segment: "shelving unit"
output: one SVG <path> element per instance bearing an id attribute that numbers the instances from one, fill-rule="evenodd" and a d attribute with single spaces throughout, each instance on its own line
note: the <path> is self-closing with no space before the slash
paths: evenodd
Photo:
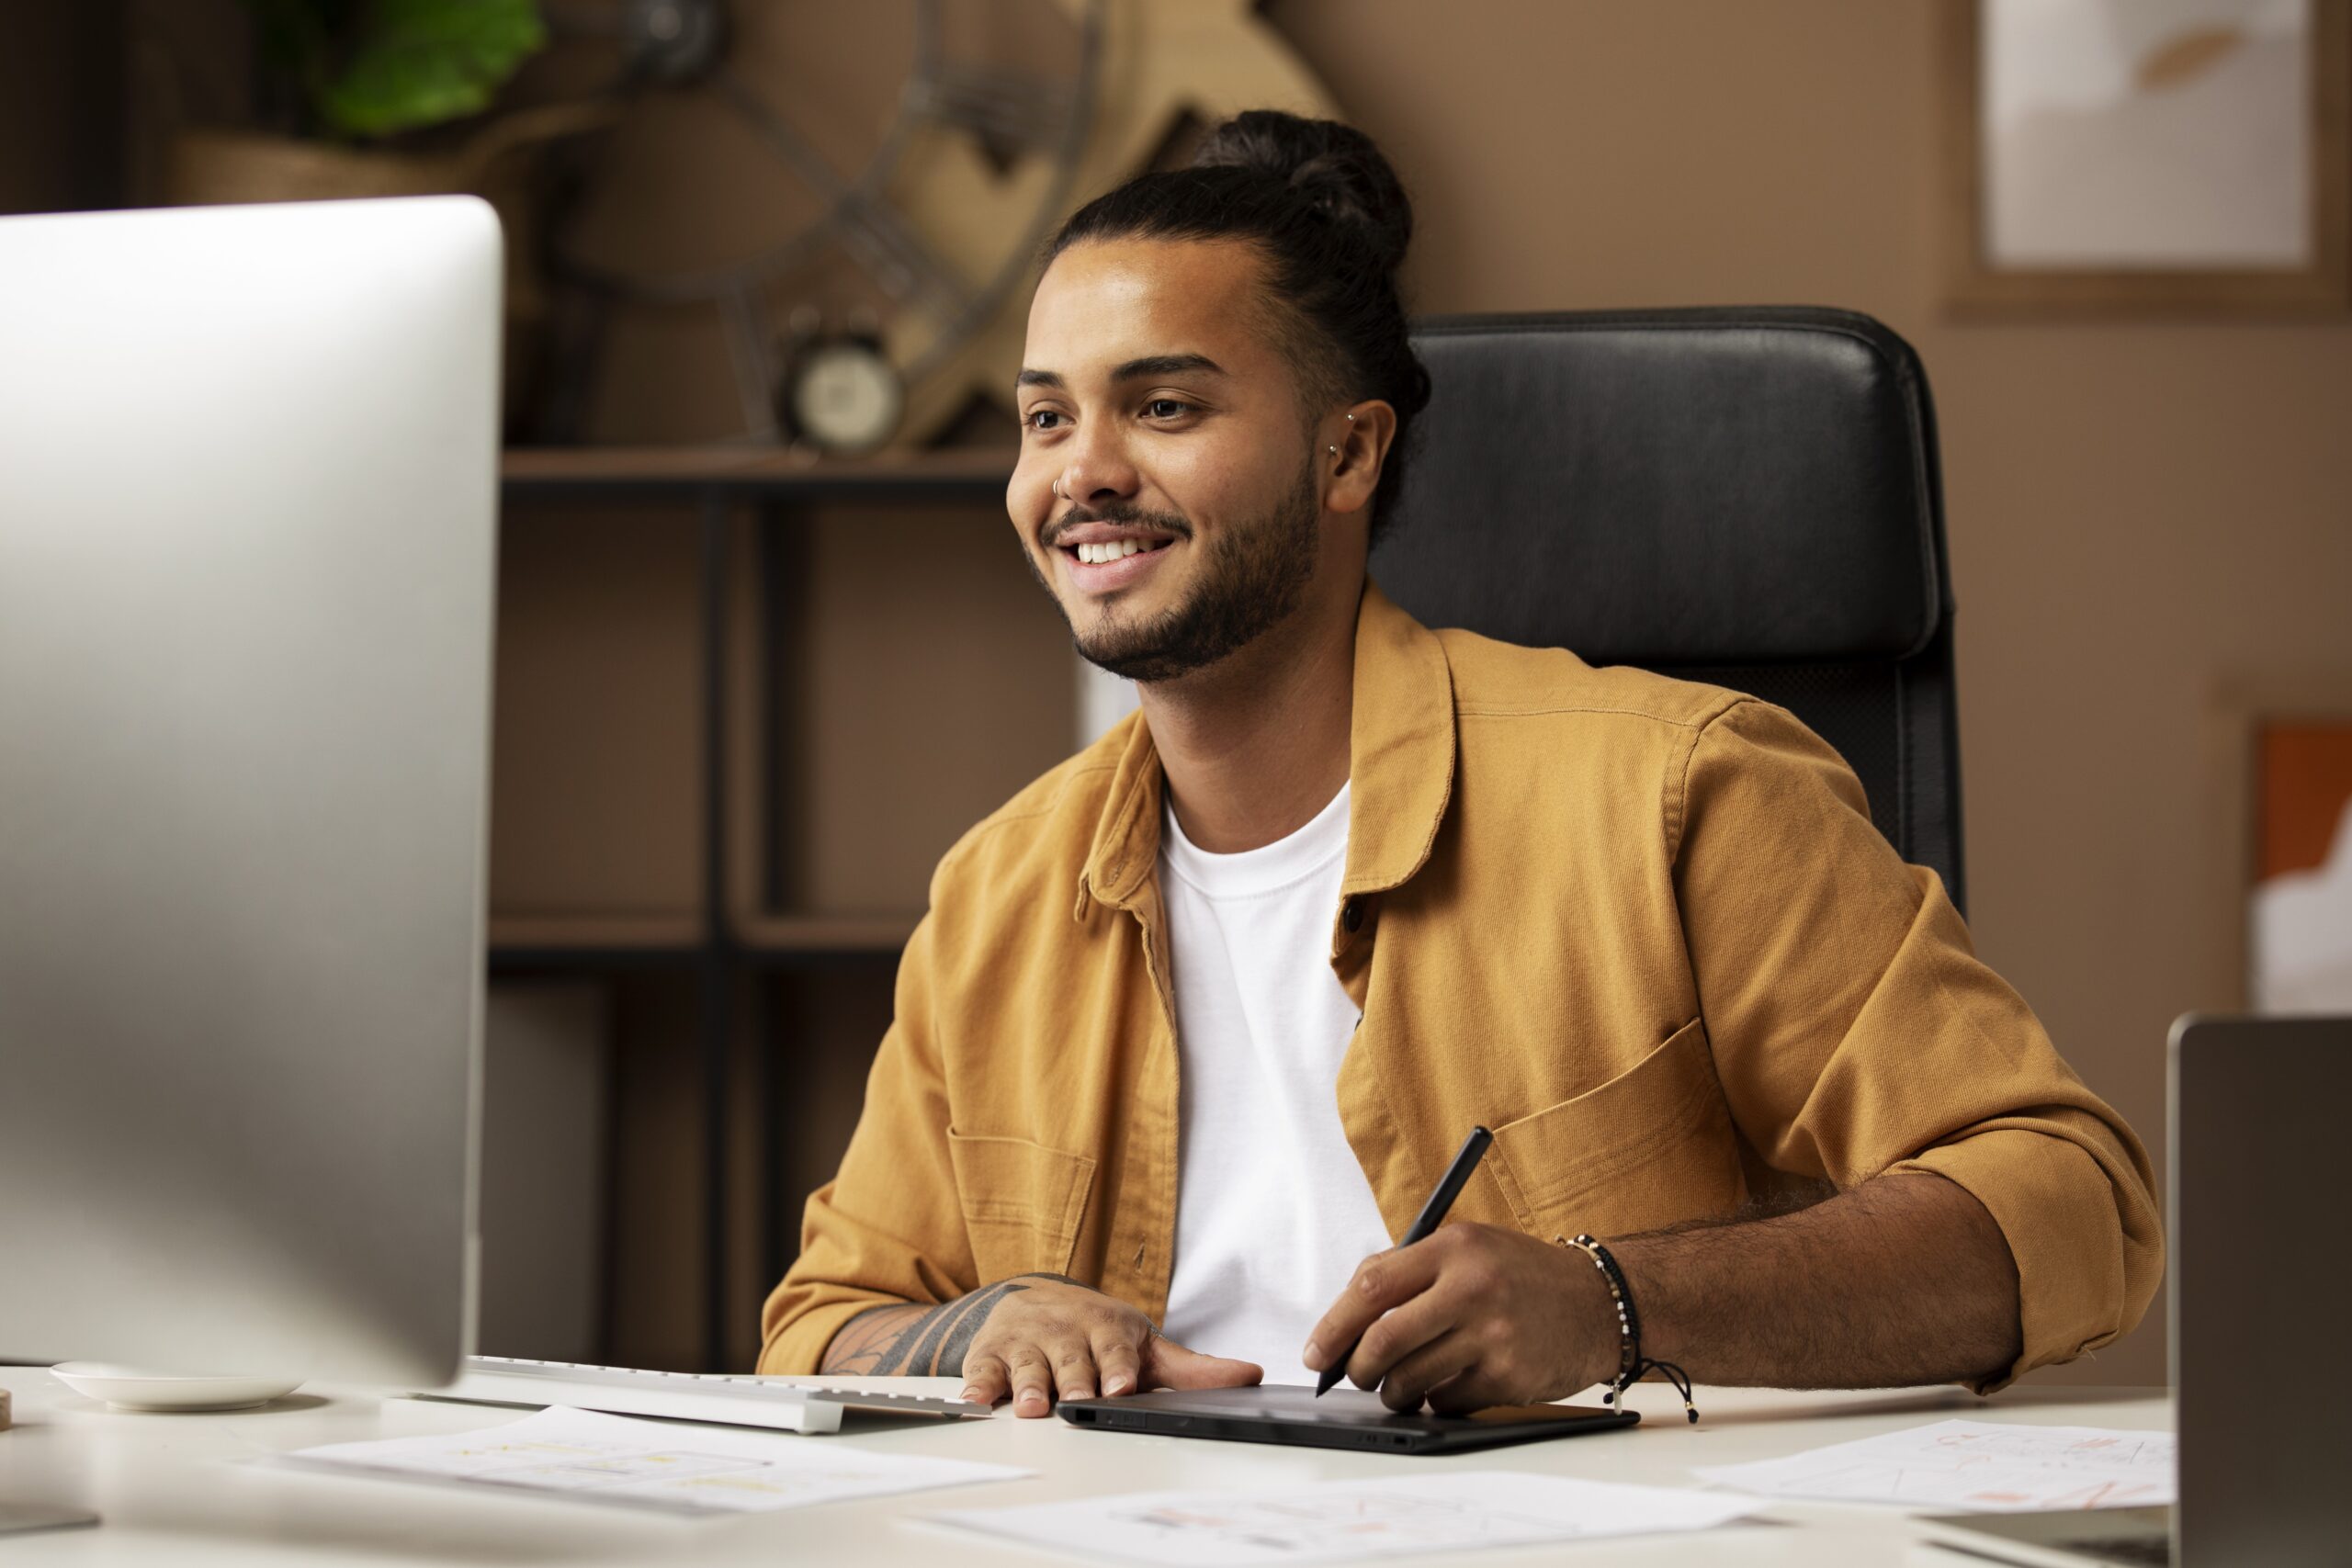
<path id="1" fill-rule="evenodd" d="M 660 989 L 647 1017 L 691 1017 L 684 1034 L 658 1021 L 621 1045 L 644 1072 L 675 1073 L 684 1049 L 695 1075 L 691 1182 L 673 1145 L 616 1073 L 607 1236 L 607 1356 L 644 1364 L 741 1367 L 760 1296 L 790 1259 L 801 1196 L 836 1163 L 882 1023 L 894 961 L 920 916 L 928 868 L 956 835 L 1070 749 L 1077 699 L 1065 631 L 1008 537 L 1001 504 L 1010 448 L 814 463 L 767 448 L 518 450 L 505 456 L 489 965 L 493 982 L 558 976 Z M 699 1312 L 690 1348 L 632 1327 L 611 1300 L 665 1301 L 628 1238 L 657 1235 L 664 1258 L 684 1252 L 643 1192 L 698 1190 Z"/>
<path id="2" fill-rule="evenodd" d="M 904 495 L 926 492 L 1001 496 L 1013 459 L 1012 448 L 962 449 L 856 459 L 810 459 L 772 446 L 722 446 L 692 447 L 510 448 L 502 460 L 502 480 L 511 491 L 519 486 L 537 491 L 582 488 L 640 487 L 662 490 L 718 488 L 739 494 L 786 498 L 820 494 Z"/>

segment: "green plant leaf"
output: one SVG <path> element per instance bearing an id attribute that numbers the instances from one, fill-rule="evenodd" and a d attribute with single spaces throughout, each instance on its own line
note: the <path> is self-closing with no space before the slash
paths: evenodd
<path id="1" fill-rule="evenodd" d="M 363 6 L 349 38 L 340 71 L 318 89 L 315 105 L 326 125 L 346 137 L 371 138 L 426 127 L 482 111 L 523 62 L 544 46 L 548 37 L 535 0 L 375 0 Z"/>

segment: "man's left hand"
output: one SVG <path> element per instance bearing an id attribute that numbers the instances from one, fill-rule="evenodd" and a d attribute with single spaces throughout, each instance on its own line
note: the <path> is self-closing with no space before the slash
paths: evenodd
<path id="1" fill-rule="evenodd" d="M 1413 1410 L 1426 1402 L 1443 1414 L 1560 1398 L 1615 1375 L 1620 1355 L 1614 1309 L 1600 1273 L 1584 1256 L 1512 1230 L 1455 1222 L 1414 1245 L 1369 1257 L 1309 1336 L 1304 1364 L 1318 1372 L 1362 1335 L 1345 1372 L 1359 1388 L 1378 1388 L 1383 1402 L 1395 1411 Z"/>

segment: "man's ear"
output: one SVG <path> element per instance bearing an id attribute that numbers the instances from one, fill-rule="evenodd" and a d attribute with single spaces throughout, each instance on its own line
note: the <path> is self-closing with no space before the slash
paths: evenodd
<path id="1" fill-rule="evenodd" d="M 1373 502 L 1386 457 L 1397 429 L 1394 408 L 1383 400 L 1368 400 L 1332 413 L 1322 422 L 1317 456 L 1322 459 L 1326 479 L 1323 505 L 1331 512 L 1352 513 L 1365 509 Z"/>

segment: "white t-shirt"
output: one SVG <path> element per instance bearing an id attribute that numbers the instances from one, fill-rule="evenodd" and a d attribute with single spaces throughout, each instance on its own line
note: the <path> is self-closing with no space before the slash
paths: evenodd
<path id="1" fill-rule="evenodd" d="M 1181 1044 L 1180 1184 L 1173 1271 L 1164 1328 L 1170 1337 L 1201 1352 L 1257 1361 L 1270 1383 L 1314 1382 L 1300 1359 L 1306 1335 L 1365 1257 L 1392 1245 L 1365 1177 L 1343 1134 L 1336 1100 L 1336 1077 L 1360 1016 L 1330 968 L 1328 951 L 1345 865 L 1350 792 L 1344 784 L 1330 805 L 1292 835 L 1255 851 L 1212 854 L 1191 844 L 1168 809 L 1160 855 Z"/>

